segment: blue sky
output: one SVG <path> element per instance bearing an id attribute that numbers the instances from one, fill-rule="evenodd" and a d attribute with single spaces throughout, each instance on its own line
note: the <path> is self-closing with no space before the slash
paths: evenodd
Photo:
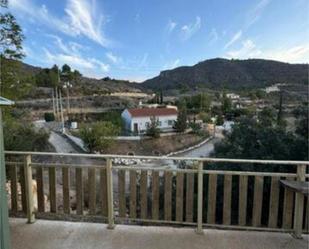
<path id="1" fill-rule="evenodd" d="M 309 2 L 305 0 L 164 0 L 129 0 L 65 0 L 61 1 L 21 0 L 9 0 L 11 10 L 23 28 L 26 39 L 24 43 L 24 48 L 26 55 L 25 62 L 44 67 L 49 67 L 55 64 L 62 65 L 67 62 L 73 69 L 78 69 L 86 76 L 99 78 L 107 76 L 135 81 L 142 81 L 148 78 L 158 75 L 160 71 L 173 68 L 182 65 L 192 65 L 203 60 L 216 57 L 235 58 L 266 58 L 295 63 L 300 62 L 309 63 Z"/>

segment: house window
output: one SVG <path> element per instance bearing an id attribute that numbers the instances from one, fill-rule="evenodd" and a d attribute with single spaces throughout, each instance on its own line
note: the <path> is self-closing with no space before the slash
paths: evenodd
<path id="1" fill-rule="evenodd" d="M 159 126 L 162 126 L 162 122 L 160 121 L 158 122 Z"/>
<path id="2" fill-rule="evenodd" d="M 174 124 L 174 120 L 168 120 L 168 125 L 171 126 Z"/>
<path id="3" fill-rule="evenodd" d="M 149 122 L 146 122 L 145 125 L 146 128 L 149 128 L 150 124 Z"/>

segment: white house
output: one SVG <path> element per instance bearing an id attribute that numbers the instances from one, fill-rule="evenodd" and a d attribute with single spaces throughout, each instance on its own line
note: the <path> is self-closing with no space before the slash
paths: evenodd
<path id="1" fill-rule="evenodd" d="M 136 108 L 132 109 L 125 109 L 121 115 L 125 125 L 125 129 L 132 132 L 137 133 L 144 133 L 147 129 L 147 128 L 151 123 L 151 118 L 154 117 L 158 120 L 159 128 L 163 131 L 171 131 L 177 118 L 178 111 L 174 108 Z"/>

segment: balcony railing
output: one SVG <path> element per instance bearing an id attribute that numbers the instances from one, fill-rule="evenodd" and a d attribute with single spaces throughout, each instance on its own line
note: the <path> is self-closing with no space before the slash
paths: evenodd
<path id="1" fill-rule="evenodd" d="M 113 228 L 116 223 L 155 224 L 167 224 L 196 226 L 198 234 L 202 232 L 203 227 L 213 227 L 217 228 L 293 232 L 299 238 L 302 232 L 308 231 L 309 198 L 285 188 L 280 185 L 280 179 L 297 179 L 297 181 L 308 181 L 309 176 L 306 172 L 309 161 L 287 161 L 196 158 L 140 156 L 50 153 L 36 152 L 20 152 L 6 151 L 6 158 L 7 176 L 10 183 L 11 201 L 11 215 L 27 214 L 28 222 L 33 223 L 36 217 L 59 219 L 77 219 L 108 223 L 108 228 Z M 114 163 L 118 158 L 132 160 L 139 160 L 140 164 L 122 166 Z M 246 170 L 251 165 L 256 165 L 260 170 Z M 236 170 L 239 165 L 243 165 L 243 170 Z M 173 160 L 172 167 L 165 164 Z M 228 165 L 229 170 L 219 169 Z M 36 183 L 36 189 L 32 187 L 34 179 Z M 21 198 L 18 190 L 19 184 L 21 191 Z"/>

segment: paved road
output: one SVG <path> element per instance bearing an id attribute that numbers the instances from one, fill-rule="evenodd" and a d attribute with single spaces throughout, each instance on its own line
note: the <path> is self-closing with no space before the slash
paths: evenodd
<path id="1" fill-rule="evenodd" d="M 51 131 L 50 134 L 49 140 L 48 140 L 51 145 L 55 148 L 56 152 L 61 153 L 77 153 L 77 151 L 75 149 L 65 138 L 53 131 Z"/>
<path id="2" fill-rule="evenodd" d="M 215 138 L 212 139 L 201 146 L 195 149 L 179 154 L 177 154 L 177 156 L 186 157 L 209 157 L 212 152 L 213 152 L 214 148 L 214 144 L 222 140 L 223 138 L 223 137 L 222 133 L 217 133 Z"/>

